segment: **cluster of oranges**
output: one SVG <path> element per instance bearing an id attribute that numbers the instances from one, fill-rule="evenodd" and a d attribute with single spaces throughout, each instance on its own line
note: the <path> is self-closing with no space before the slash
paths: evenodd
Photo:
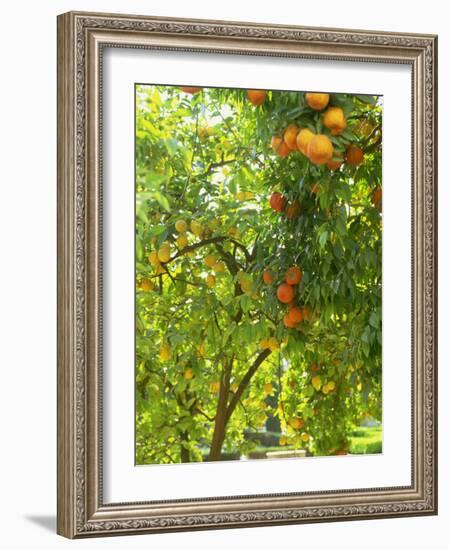
<path id="1" fill-rule="evenodd" d="M 289 203 L 284 195 L 278 192 L 274 192 L 270 197 L 270 205 L 272 209 L 278 212 L 284 212 L 288 219 L 295 219 L 299 216 L 301 209 L 300 203 L 296 200 L 290 203 Z"/>
<path id="2" fill-rule="evenodd" d="M 204 258 L 204 262 L 207 267 L 213 270 L 215 274 L 220 273 L 224 272 L 226 267 L 224 262 L 218 259 L 214 255 L 210 254 Z M 209 288 L 213 288 L 216 283 L 216 278 L 214 274 L 210 273 L 206 276 L 206 284 Z"/>
<path id="3" fill-rule="evenodd" d="M 336 390 L 336 386 L 335 381 L 331 380 L 324 384 L 323 383 L 320 375 L 316 375 L 311 378 L 311 383 L 313 387 L 317 392 L 321 391 L 326 395 L 335 391 Z"/>
<path id="4" fill-rule="evenodd" d="M 294 151 L 299 151 L 303 154 L 315 165 L 325 165 L 331 170 L 338 170 L 345 160 L 349 165 L 358 166 L 363 160 L 363 152 L 358 146 L 352 145 L 347 148 L 345 157 L 334 150 L 333 143 L 327 135 L 320 133 L 316 134 L 309 128 L 300 128 L 293 122 L 285 129 L 283 133 L 272 137 L 271 146 L 279 156 L 285 157 Z M 338 136 L 346 129 L 347 123 L 343 108 L 336 106 L 328 106 L 331 95 L 323 93 L 305 93 L 307 106 L 314 111 L 323 111 L 322 121 L 323 126 L 327 128 L 332 136 Z"/>
<path id="5" fill-rule="evenodd" d="M 295 288 L 300 282 L 302 278 L 302 271 L 300 267 L 295 265 L 287 269 L 284 277 L 284 281 L 277 287 L 276 292 L 277 299 L 282 303 L 288 305 L 289 309 L 283 317 L 283 323 L 288 328 L 294 328 L 300 323 L 311 319 L 310 313 L 307 305 L 302 307 L 295 304 Z M 264 283 L 268 285 L 273 282 L 273 276 L 270 270 L 265 270 L 262 276 Z"/>
<path id="6" fill-rule="evenodd" d="M 325 165 L 331 170 L 338 170 L 345 160 L 350 165 L 357 166 L 363 162 L 363 150 L 354 144 L 348 147 L 344 159 L 342 154 L 334 151 L 334 145 L 327 135 L 321 133 L 315 134 L 310 128 L 300 128 L 293 122 L 284 131 L 281 135 L 272 136 L 271 145 L 274 151 L 281 157 L 285 157 L 294 151 L 299 151 L 303 154 L 315 165 Z M 338 106 L 329 105 L 330 94 L 309 92 L 305 94 L 305 99 L 309 108 L 314 111 L 323 112 L 322 119 L 323 126 L 328 129 L 332 136 L 339 136 L 347 128 L 347 121 L 343 109 Z M 256 107 L 261 105 L 267 100 L 267 90 L 249 89 L 245 92 L 249 102 Z M 194 94 L 202 91 L 203 87 L 183 86 L 179 88 L 185 93 Z"/>

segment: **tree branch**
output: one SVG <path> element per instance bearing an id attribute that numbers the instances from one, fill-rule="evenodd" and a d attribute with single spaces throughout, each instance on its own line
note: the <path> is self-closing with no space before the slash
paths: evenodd
<path id="1" fill-rule="evenodd" d="M 237 162 L 238 159 L 236 158 L 225 160 L 223 156 L 222 155 L 222 160 L 217 162 L 212 162 L 208 167 L 203 174 L 203 176 L 207 176 L 211 174 L 216 168 Z"/>
<path id="2" fill-rule="evenodd" d="M 181 250 L 180 250 L 172 257 L 170 259 L 166 264 L 170 263 L 181 256 L 204 246 L 215 243 L 220 242 L 228 238 L 225 236 L 219 236 L 215 237 L 209 238 L 196 243 L 187 246 Z"/>
<path id="3" fill-rule="evenodd" d="M 259 354 L 255 360 L 242 379 L 227 408 L 226 415 L 226 421 L 228 421 L 255 373 L 256 373 L 259 367 L 270 354 L 272 353 L 270 349 L 265 349 Z"/>

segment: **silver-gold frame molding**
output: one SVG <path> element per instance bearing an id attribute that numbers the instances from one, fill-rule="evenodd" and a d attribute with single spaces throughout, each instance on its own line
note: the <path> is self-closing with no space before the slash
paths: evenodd
<path id="1" fill-rule="evenodd" d="M 58 16 L 58 512 L 57 529 L 59 534 L 72 538 L 106 535 L 223 528 L 437 514 L 436 366 L 437 362 L 437 204 L 436 178 L 437 38 L 431 35 L 311 28 L 244 23 L 72 12 Z M 101 130 L 102 52 L 105 47 L 165 49 L 191 51 L 408 64 L 412 70 L 412 259 L 412 311 L 403 311 L 413 319 L 411 360 L 412 376 L 412 447 L 411 451 L 412 481 L 411 486 L 400 487 L 249 496 L 154 502 L 132 503 L 104 504 L 102 494 L 102 265 L 101 258 L 102 214 L 102 169 Z"/>

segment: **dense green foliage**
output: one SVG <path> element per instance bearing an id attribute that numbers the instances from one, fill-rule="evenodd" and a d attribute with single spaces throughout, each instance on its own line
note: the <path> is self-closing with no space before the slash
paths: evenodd
<path id="1" fill-rule="evenodd" d="M 279 418 L 283 445 L 306 448 L 310 454 L 328 455 L 348 448 L 353 427 L 365 416 L 381 419 L 381 211 L 372 194 L 381 186 L 381 106 L 377 97 L 332 94 L 330 104 L 342 107 L 349 125 L 335 137 L 322 125 L 323 114 L 308 107 L 303 92 L 269 92 L 266 101 L 256 108 L 248 101 L 245 90 L 207 89 L 192 95 L 170 86 L 138 86 L 136 106 L 136 422 L 137 464 L 200 461 L 205 451 L 211 461 L 219 459 L 221 452 L 249 453 L 258 444 L 244 434 L 263 428 L 269 416 Z M 314 164 L 298 150 L 282 158 L 270 146 L 272 135 L 280 135 L 291 123 L 330 136 L 335 154 L 344 157 L 347 146 L 357 143 L 364 152 L 363 162 L 357 167 L 346 162 L 337 170 Z M 306 319 L 293 328 L 284 327 L 283 318 L 289 307 L 277 300 L 276 289 L 283 282 L 286 270 L 293 265 L 301 266 L 302 278 L 296 289 L 295 304 L 303 308 Z M 300 203 L 299 215 L 289 217 L 270 208 L 269 197 L 275 190 L 282 193 L 290 205 Z M 174 224 L 182 220 L 188 223 L 188 232 L 178 231 Z M 159 262 L 153 256 L 163 247 L 169 255 Z M 274 280 L 265 285 L 261 274 L 268 269 Z"/>

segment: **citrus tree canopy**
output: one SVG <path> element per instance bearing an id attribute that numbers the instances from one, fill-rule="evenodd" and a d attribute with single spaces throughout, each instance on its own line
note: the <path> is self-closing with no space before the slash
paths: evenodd
<path id="1" fill-rule="evenodd" d="M 366 417 L 381 419 L 381 127 L 382 103 L 379 97 L 341 94 L 139 85 L 136 89 L 136 456 L 138 464 L 220 460 L 228 453 L 248 454 L 258 442 L 247 434 L 260 432 L 271 417 L 280 425 L 279 444 L 317 455 L 346 453 L 352 428 Z"/>

